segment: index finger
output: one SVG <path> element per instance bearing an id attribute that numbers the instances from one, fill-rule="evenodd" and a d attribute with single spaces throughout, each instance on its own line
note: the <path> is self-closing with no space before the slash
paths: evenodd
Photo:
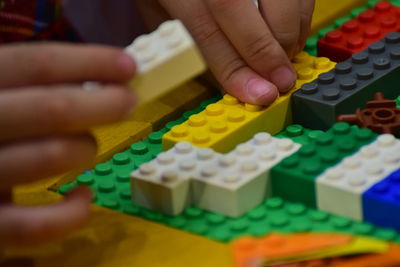
<path id="1" fill-rule="evenodd" d="M 79 45 L 55 43 L 42 43 L 36 44 L 6 45 L 0 48 L 0 74 L 0 87 L 4 88 L 61 83 L 80 83 L 86 81 L 114 82 L 118 83 L 125 82 L 135 74 L 135 64 L 132 58 L 120 49 L 96 45 Z"/>

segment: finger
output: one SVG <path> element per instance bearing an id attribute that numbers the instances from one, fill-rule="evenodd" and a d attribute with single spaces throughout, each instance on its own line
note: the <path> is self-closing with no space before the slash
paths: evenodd
<path id="1" fill-rule="evenodd" d="M 69 170 L 85 166 L 91 162 L 96 154 L 96 142 L 89 134 L 78 134 L 71 136 L 40 138 L 42 139 L 25 140 L 20 142 L 7 144 L 0 146 L 0 192 L 18 184 L 29 182 L 59 174 Z"/>
<path id="2" fill-rule="evenodd" d="M 259 11 L 252 1 L 234 0 L 206 0 L 208 5 L 216 20 L 228 38 L 243 58 L 249 65 L 253 69 L 263 77 L 276 85 L 279 90 L 284 91 L 292 88 L 296 79 L 296 75 L 292 67 L 289 59 L 280 45 L 275 39 L 267 25 L 263 19 Z M 246 19 L 245 23 L 242 18 Z"/>
<path id="3" fill-rule="evenodd" d="M 300 29 L 300 36 L 295 55 L 303 50 L 305 45 L 311 28 L 312 18 L 313 13 L 315 4 L 315 0 L 300 0 L 300 14 L 301 18 Z"/>
<path id="4" fill-rule="evenodd" d="M 45 44 L 27 44 L 3 46 L 0 50 L 0 74 L 0 87 L 5 88 L 60 83 L 79 83 L 85 81 L 124 82 L 128 80 L 135 72 L 135 64 L 130 56 L 126 54 L 120 49 L 94 45 L 76 45 L 55 43 L 51 44 Z"/>
<path id="5" fill-rule="evenodd" d="M 274 101 L 277 96 L 277 91 L 276 86 L 266 80 L 251 69 L 247 65 L 231 44 L 212 17 L 207 8 L 202 1 L 192 0 L 177 0 L 175 1 L 160 1 L 164 6 L 173 16 L 182 20 L 191 32 L 197 43 L 202 51 L 204 56 L 209 64 L 210 68 L 220 83 L 223 87 L 225 91 L 245 102 L 260 105 L 268 105 Z M 193 14 L 196 14 L 197 19 L 193 20 Z"/>
<path id="6" fill-rule="evenodd" d="M 300 2 L 303 0 L 260 0 L 260 8 L 262 15 L 264 19 L 267 23 L 273 34 L 273 35 L 286 52 L 289 58 L 293 58 L 295 54 L 297 48 L 300 35 Z"/>
<path id="7" fill-rule="evenodd" d="M 89 189 L 81 187 L 76 189 L 66 196 L 62 202 L 52 205 L 36 207 L 19 207 L 10 205 L 4 206 L 0 206 L 0 246 L 11 245 L 32 245 L 51 241 L 60 238 L 72 230 L 76 229 L 82 225 L 88 217 L 89 213 L 89 205 L 92 197 Z"/>
<path id="8" fill-rule="evenodd" d="M 132 92 L 129 90 L 115 86 L 106 86 L 98 90 L 91 91 L 83 90 L 78 86 L 62 87 L 56 87 L 52 90 L 40 88 L 36 88 L 20 90 L 6 90 L 0 91 L 0 109 L 8 112 L 0 112 L 0 140 L 9 140 L 24 137 L 31 137 L 58 133 L 84 130 L 97 125 L 111 123 L 125 118 L 133 109 L 135 102 Z"/>

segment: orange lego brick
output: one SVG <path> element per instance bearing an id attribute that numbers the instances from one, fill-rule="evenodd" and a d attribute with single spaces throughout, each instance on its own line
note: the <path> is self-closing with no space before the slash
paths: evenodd
<path id="1" fill-rule="evenodd" d="M 243 267 L 247 266 L 249 262 L 260 259 L 264 260 L 285 257 L 298 254 L 305 253 L 315 250 L 349 243 L 351 241 L 352 237 L 348 235 L 338 234 L 326 234 L 304 233 L 297 234 L 291 235 L 275 234 L 271 234 L 261 238 L 254 238 L 246 237 L 238 239 L 231 244 L 234 252 L 235 267 Z"/>

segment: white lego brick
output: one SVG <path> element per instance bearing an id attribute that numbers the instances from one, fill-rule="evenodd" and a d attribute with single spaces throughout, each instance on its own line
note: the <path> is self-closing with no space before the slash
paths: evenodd
<path id="1" fill-rule="evenodd" d="M 192 192 L 194 205 L 204 209 L 220 213 L 232 217 L 237 217 L 241 215 L 262 202 L 270 193 L 269 177 L 270 169 L 284 158 L 298 150 L 300 146 L 289 139 L 280 139 L 272 137 L 267 133 L 258 133 L 249 141 L 243 144 L 238 145 L 236 149 L 230 153 L 220 157 L 219 161 L 215 161 L 205 166 L 195 173 L 192 182 Z"/>
<path id="2" fill-rule="evenodd" d="M 362 209 L 362 194 L 373 185 L 383 179 L 396 169 L 400 168 L 400 140 L 389 134 L 380 135 L 373 143 L 363 147 L 355 154 L 345 158 L 337 165 L 328 169 L 317 178 L 317 205 L 319 209 L 358 220 L 363 220 Z"/>
<path id="3" fill-rule="evenodd" d="M 160 153 L 155 159 L 148 163 L 144 164 L 137 170 L 132 173 L 131 177 L 131 182 L 134 202 L 139 205 L 149 209 L 160 211 L 167 214 L 176 215 L 180 213 L 192 203 L 190 192 L 190 180 L 194 172 L 205 164 L 217 159 L 219 155 L 210 149 L 204 148 L 197 148 L 186 142 L 177 143 L 170 151 Z"/>
<path id="4" fill-rule="evenodd" d="M 137 65 L 137 73 L 130 83 L 138 98 L 141 103 L 151 100 L 162 95 L 205 71 L 206 67 L 204 62 L 192 38 L 182 23 L 178 20 L 172 20 L 162 23 L 157 30 L 149 34 L 143 35 L 136 38 L 132 44 L 126 48 L 126 52 L 132 56 L 135 60 Z"/>

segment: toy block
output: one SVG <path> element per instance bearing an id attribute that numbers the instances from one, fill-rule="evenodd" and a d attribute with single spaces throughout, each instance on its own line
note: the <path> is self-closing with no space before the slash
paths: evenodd
<path id="1" fill-rule="evenodd" d="M 267 262 L 278 261 L 283 258 L 293 258 L 301 256 L 299 255 L 309 254 L 316 251 L 337 246 L 344 245 L 352 241 L 352 237 L 349 235 L 337 234 L 329 234 L 301 233 L 289 235 L 274 233 L 258 238 L 242 237 L 232 242 L 231 246 L 234 256 L 235 267 L 243 267 L 250 266 L 254 261 Z"/>
<path id="2" fill-rule="evenodd" d="M 138 170 L 134 171 L 131 178 L 133 201 L 137 204 L 148 209 L 160 211 L 170 215 L 175 215 L 180 213 L 189 206 L 192 202 L 190 189 L 191 181 L 195 171 L 201 168 L 212 161 L 218 160 L 220 155 L 208 148 L 197 148 L 186 142 L 180 142 L 172 149 L 166 152 L 159 154 L 156 159 L 148 163 L 141 165 Z"/>
<path id="3" fill-rule="evenodd" d="M 367 221 L 383 227 L 390 227 L 396 229 L 400 229 L 400 216 L 398 216 L 400 213 L 400 168 L 392 173 L 387 177 L 372 187 L 363 194 L 362 199 L 363 211 L 364 219 Z"/>
<path id="4" fill-rule="evenodd" d="M 280 96 L 275 102 L 268 107 L 258 106 L 242 103 L 237 99 L 229 95 L 225 95 L 222 100 L 214 104 L 209 105 L 203 112 L 189 118 L 189 120 L 182 124 L 173 128 L 163 136 L 163 150 L 167 150 L 174 146 L 177 142 L 184 141 L 189 142 L 196 146 L 203 147 L 209 147 L 218 152 L 226 153 L 234 149 L 237 144 L 242 143 L 252 138 L 255 133 L 260 132 L 267 132 L 271 134 L 276 134 L 282 130 L 292 122 L 292 115 L 290 103 L 291 95 L 303 84 L 314 80 L 319 74 L 327 71 L 333 68 L 335 64 L 326 58 L 318 58 L 312 57 L 303 52 L 297 55 L 294 61 L 293 65 L 298 74 L 298 79 L 294 88 L 289 92 Z"/>
<path id="5" fill-rule="evenodd" d="M 132 44 L 125 49 L 127 53 L 133 57 L 137 65 L 137 73 L 130 83 L 130 85 L 137 95 L 139 103 L 143 103 L 149 101 L 166 93 L 170 90 L 189 80 L 205 71 L 206 67 L 200 54 L 192 38 L 182 23 L 178 20 L 171 20 L 161 24 L 157 30 L 149 34 L 140 36 L 134 40 Z"/>
<path id="6" fill-rule="evenodd" d="M 400 89 L 397 85 L 398 79 L 400 75 L 400 33 L 389 33 L 382 41 L 371 44 L 367 50 L 352 55 L 351 59 L 337 64 L 335 69 L 320 75 L 317 80 L 303 85 L 300 90 L 296 91 L 293 95 L 293 110 L 294 122 L 308 128 L 315 129 L 326 130 L 336 122 L 337 115 L 354 113 L 357 108 L 363 107 L 365 103 L 371 99 L 375 93 L 379 90 L 387 97 L 392 99 L 398 96 Z"/>
<path id="7" fill-rule="evenodd" d="M 193 177 L 192 184 L 193 204 L 203 209 L 223 214 L 230 217 L 238 217 L 259 204 L 267 197 L 271 195 L 271 188 L 269 176 L 270 169 L 284 158 L 292 154 L 299 149 L 300 145 L 295 143 L 289 139 L 280 139 L 272 137 L 266 133 L 258 133 L 252 139 L 245 143 L 238 145 L 234 151 L 225 155 L 221 156 L 219 160 L 203 166 Z"/>
<path id="8" fill-rule="evenodd" d="M 400 31 L 400 8 L 393 5 L 387 1 L 380 1 L 372 8 L 361 13 L 357 18 L 345 22 L 340 28 L 327 33 L 325 36 L 318 41 L 318 56 L 322 56 L 327 57 L 336 62 L 341 62 L 350 58 L 352 54 L 365 50 L 371 43 L 381 40 L 387 33 Z"/>
<path id="9" fill-rule="evenodd" d="M 273 195 L 282 197 L 291 201 L 301 202 L 311 207 L 316 207 L 316 189 L 315 181 L 322 172 L 329 167 L 334 165 L 343 158 L 354 153 L 361 147 L 373 141 L 377 135 L 368 129 L 361 129 L 356 126 L 351 126 L 346 123 L 336 123 L 327 133 L 320 135 L 313 141 L 303 146 L 294 154 L 284 159 L 271 170 L 271 178 Z"/>
<path id="10" fill-rule="evenodd" d="M 179 214 L 191 204 L 207 210 L 218 212 L 231 217 L 238 217 L 263 201 L 265 197 L 270 195 L 269 170 L 283 158 L 295 152 L 301 146 L 288 139 L 276 139 L 265 133 L 258 133 L 252 140 L 238 146 L 236 150 L 226 155 L 217 154 L 209 148 L 197 148 L 186 142 L 177 143 L 173 149 L 158 155 L 156 159 L 139 167 L 139 169 L 133 172 L 131 182 L 134 202 L 143 207 L 172 215 Z"/>
<path id="11" fill-rule="evenodd" d="M 400 140 L 396 139 L 392 134 L 381 135 L 372 143 L 361 148 L 358 152 L 351 156 L 345 158 L 337 165 L 328 169 L 317 178 L 316 192 L 317 196 L 317 207 L 322 210 L 357 220 L 363 221 L 363 213 L 362 194 L 366 191 L 373 185 L 383 179 L 393 171 L 400 168 Z"/>
<path id="12" fill-rule="evenodd" d="M 315 8 L 316 12 L 314 12 L 312 20 L 311 34 L 315 34 L 319 30 L 324 27 L 328 26 L 332 21 L 339 17 L 343 16 L 348 13 L 351 9 L 355 8 L 365 3 L 365 0 L 354 0 L 356 1 L 341 0 L 335 1 L 335 4 L 332 4 L 332 1 L 328 0 L 320 0 L 315 2 Z M 318 10 L 324 10 L 324 12 L 318 12 Z"/>
<path id="13" fill-rule="evenodd" d="M 305 128 L 300 125 L 296 124 L 292 124 L 294 125 L 289 125 L 286 129 L 275 135 L 275 137 L 282 138 L 288 138 L 293 140 L 293 141 L 302 145 L 308 144 L 310 141 L 314 140 L 320 135 L 324 133 L 323 131 L 317 130 L 312 130 Z"/>
<path id="14" fill-rule="evenodd" d="M 355 114 L 350 114 L 340 115 L 337 120 L 343 122 L 347 122 L 351 124 L 355 124 L 363 128 L 368 128 L 372 130 L 377 133 L 387 133 L 395 135 L 396 137 L 400 137 L 400 109 L 396 107 L 396 100 L 391 100 L 385 99 L 383 93 L 376 93 L 373 101 L 366 102 L 366 108 L 362 110 L 361 109 L 357 109 Z"/>
<path id="15" fill-rule="evenodd" d="M 398 265 L 399 261 L 400 250 L 400 246 L 394 244 L 390 244 L 388 251 L 381 253 L 374 253 L 356 256 L 357 257 L 342 257 L 331 259 L 329 259 L 318 266 L 341 267 L 351 267 L 360 266 L 358 267 L 374 266 L 378 267 L 379 266 L 394 266 Z M 316 266 L 315 264 L 308 267 Z M 302 265 L 305 267 L 306 265 Z"/>

